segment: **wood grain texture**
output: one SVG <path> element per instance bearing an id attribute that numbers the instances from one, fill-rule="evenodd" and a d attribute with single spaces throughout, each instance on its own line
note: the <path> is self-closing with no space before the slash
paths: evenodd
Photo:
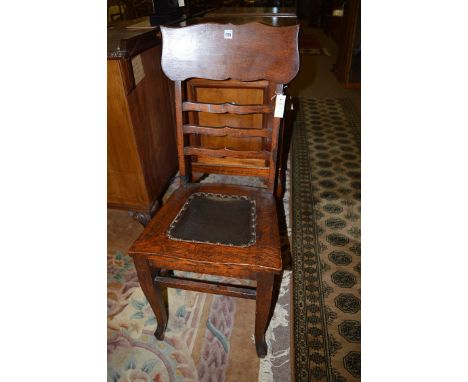
<path id="1" fill-rule="evenodd" d="M 242 166 L 238 166 L 231 162 L 229 165 L 217 164 L 212 164 L 192 163 L 192 171 L 200 173 L 218 174 L 229 175 L 233 175 L 256 176 L 262 178 L 266 181 L 270 172 L 268 167 L 246 166 L 244 162 Z"/>
<path id="2" fill-rule="evenodd" d="M 145 215 L 152 217 L 154 206 L 177 170 L 177 154 L 174 124 L 175 118 L 175 109 L 171 101 L 172 85 L 162 71 L 160 60 L 162 46 L 158 45 L 141 53 L 140 55 L 145 77 L 136 85 L 130 59 L 114 60 L 108 60 L 108 125 L 108 153 L 107 157 L 108 167 L 108 206 L 112 208 L 124 208 L 134 212 L 139 221 L 147 221 L 139 218 Z"/>
<path id="3" fill-rule="evenodd" d="M 133 129 L 131 118 L 126 99 L 124 82 L 121 72 L 121 67 L 119 61 L 113 60 L 107 62 L 108 79 L 107 84 L 107 114 L 108 118 L 107 129 L 107 199 L 109 204 L 115 206 L 127 205 L 130 208 L 135 208 L 140 209 L 150 203 L 144 179 L 139 155 Z"/>
<path id="4" fill-rule="evenodd" d="M 289 82 L 298 70 L 297 35 L 298 27 L 274 28 L 252 23 L 242 26 L 206 24 L 193 27 L 173 29 L 164 28 L 165 46 L 170 47 L 163 52 L 163 66 L 166 73 L 174 80 L 175 114 L 180 173 L 185 181 L 172 195 L 130 248 L 129 253 L 136 261 L 138 276 L 158 320 L 157 339 L 163 338 L 168 315 L 161 301 L 161 288 L 170 287 L 256 299 L 255 339 L 258 357 L 264 357 L 267 353 L 265 334 L 273 301 L 273 288 L 275 275 L 282 275 L 282 261 L 275 192 L 279 138 L 282 120 L 273 116 L 275 95 L 283 93 L 283 82 Z M 241 217 L 248 215 L 250 241 L 244 246 L 216 244 L 197 239 L 195 232 L 203 236 L 208 229 L 211 234 L 220 234 L 215 230 L 227 221 L 223 214 L 234 213 L 224 204 L 216 204 L 216 214 L 204 215 L 205 221 L 192 218 L 204 213 L 200 206 L 198 212 L 178 214 L 195 193 L 215 194 L 208 197 L 220 198 L 240 196 L 249 200 L 253 209 L 249 208 Z M 268 189 L 222 184 L 191 184 L 192 170 L 259 176 L 265 179 Z M 243 287 L 177 277 L 169 271 L 174 270 L 257 280 L 257 287 Z M 193 230 L 189 241 L 169 236 L 170 228 L 181 215 L 185 219 L 194 219 L 197 230 Z M 216 33 L 221 33 L 225 27 L 232 28 L 235 37 L 223 46 Z M 233 98 L 246 96 L 255 99 L 252 103 L 237 104 Z M 207 78 L 189 81 L 186 88 L 182 88 L 182 80 L 194 76 Z M 269 38 L 280 44 L 275 49 L 261 42 Z M 219 119 L 220 115 L 230 116 L 234 113 L 250 113 L 235 116 L 243 119 Z M 239 56 L 249 65 L 249 69 L 239 67 Z M 148 291 L 149 275 L 153 277 L 154 291 Z M 226 142 L 240 144 L 242 148 L 228 146 Z M 234 60 L 233 51 L 240 54 Z M 178 49 L 186 50 L 180 56 Z M 220 157 L 230 161 L 222 163 Z M 230 230 L 221 233 L 229 236 Z"/>
<path id="5" fill-rule="evenodd" d="M 270 152 L 269 161 L 271 169 L 270 174 L 269 172 L 268 186 L 271 191 L 274 191 L 276 185 L 275 181 L 277 173 L 276 171 L 277 169 L 278 146 L 279 136 L 279 131 L 281 126 L 282 118 L 275 118 L 269 115 L 272 132 L 270 146 Z M 275 94 L 283 94 L 283 84 L 276 84 L 275 89 Z"/>
<path id="6" fill-rule="evenodd" d="M 219 274 L 224 267 L 252 272 L 265 271 L 281 273 L 282 265 L 275 197 L 269 191 L 250 187 L 219 184 L 188 184 L 179 188 L 151 221 L 140 237 L 132 246 L 129 251 L 130 255 L 144 255 L 148 258 L 157 262 L 161 268 L 186 270 L 195 268 L 203 269 L 205 273 Z M 220 193 L 230 195 L 243 195 L 255 200 L 257 207 L 257 240 L 254 245 L 247 247 L 234 247 L 208 244 L 177 241 L 172 240 L 167 237 L 167 229 L 189 196 L 196 192 Z M 178 264 L 174 269 L 174 262 Z"/>
<path id="7" fill-rule="evenodd" d="M 255 320 L 255 343 L 258 356 L 263 358 L 267 353 L 267 345 L 265 339 L 265 333 L 268 326 L 273 294 L 274 278 L 274 274 L 270 273 L 258 273 L 257 278 L 257 292 Z"/>
<path id="8" fill-rule="evenodd" d="M 285 84 L 290 82 L 297 74 L 299 67 L 299 56 L 297 44 L 298 25 L 283 27 L 273 27 L 258 23 L 250 23 L 242 25 L 207 23 L 180 28 L 161 27 L 163 39 L 162 67 L 166 75 L 173 80 L 183 80 L 194 77 L 218 80 L 233 79 L 243 81 L 252 81 L 262 79 Z M 232 30 L 233 39 L 224 39 L 224 30 Z M 204 62 L 210 65 L 193 65 L 194 62 Z"/>
<path id="9" fill-rule="evenodd" d="M 179 168 L 179 173 L 181 177 L 185 177 L 187 181 L 190 181 L 191 175 L 190 161 L 185 155 L 184 151 L 185 139 L 183 131 L 184 117 L 182 111 L 182 86 L 181 81 L 175 81 L 174 86 L 174 100 L 175 106 L 176 128 L 177 147 Z"/>
<path id="10" fill-rule="evenodd" d="M 175 174 L 177 170 L 177 159 L 176 136 L 174 127 L 175 123 L 175 109 L 170 96 L 173 85 L 166 77 L 162 71 L 160 59 L 161 55 L 161 44 L 142 53 L 141 58 L 145 73 L 145 76 L 132 92 L 127 96 L 136 141 L 137 143 L 148 195 L 152 202 L 161 197 L 170 180 Z"/>
<path id="11" fill-rule="evenodd" d="M 218 102 L 242 104 L 266 104 L 268 99 L 267 95 L 268 81 L 241 82 L 232 80 L 220 81 L 212 81 L 204 79 L 192 79 L 187 82 L 187 98 L 192 101 L 210 103 Z M 259 131 L 266 130 L 263 121 L 266 114 L 217 114 L 202 112 L 188 112 L 191 123 L 206 126 L 226 126 L 248 130 Z M 197 145 L 209 148 L 222 148 L 227 147 L 239 150 L 263 150 L 262 137 L 241 137 L 233 136 L 219 137 L 201 134 L 198 139 Z M 256 165 L 261 167 L 265 166 L 265 160 L 258 160 L 254 163 L 249 159 L 238 159 L 235 163 L 225 158 L 218 158 L 214 163 L 212 158 L 199 156 L 194 160 L 198 163 L 224 165 L 237 165 L 244 164 L 248 166 Z"/>
<path id="12" fill-rule="evenodd" d="M 225 123 L 235 127 L 242 127 L 246 130 L 269 132 L 265 136 L 257 137 L 220 137 L 209 135 L 188 133 L 191 146 L 184 148 L 184 155 L 190 155 L 190 159 L 185 161 L 186 166 L 199 165 L 213 165 L 217 167 L 205 167 L 204 170 L 218 170 L 222 167 L 236 166 L 229 173 L 244 176 L 258 176 L 265 180 L 268 188 L 273 192 L 276 185 L 276 180 L 278 148 L 278 137 L 281 126 L 281 119 L 272 117 L 275 103 L 275 95 L 283 92 L 283 85 L 268 81 L 259 81 L 254 84 L 247 82 L 246 90 L 242 88 L 243 82 L 235 80 L 216 81 L 208 80 L 202 81 L 198 79 L 189 81 L 187 87 L 187 97 L 202 97 L 203 101 L 211 101 L 219 96 L 225 101 L 235 102 L 232 97 L 246 97 L 254 99 L 263 107 L 269 106 L 270 113 L 258 114 L 251 115 L 260 117 L 247 120 L 233 119 L 246 116 L 229 113 L 225 114 L 187 111 L 188 119 L 192 126 L 197 123 L 202 123 L 205 127 L 215 126 L 220 123 Z M 178 133 L 182 138 L 187 124 L 177 125 Z M 186 146 L 186 139 L 178 140 L 178 145 Z M 268 168 L 268 175 L 264 174 L 263 168 Z M 224 171 L 215 171 L 215 173 L 228 173 Z M 256 173 L 255 168 L 263 169 Z M 226 120 L 219 117 L 227 115 Z M 244 166 L 249 170 L 242 171 Z M 178 119 L 183 120 L 183 115 Z"/>
<path id="13" fill-rule="evenodd" d="M 226 157 L 239 158 L 262 159 L 266 159 L 270 157 L 270 153 L 262 151 L 244 151 L 234 150 L 226 148 L 216 149 L 208 149 L 197 147 L 188 146 L 184 148 L 184 155 L 202 155 L 216 157 Z"/>
<path id="14" fill-rule="evenodd" d="M 194 125 L 183 125 L 183 132 L 186 134 L 192 133 L 196 134 L 200 134 L 212 136 L 223 137 L 229 136 L 230 137 L 267 137 L 271 136 L 271 130 L 263 129 L 249 129 L 237 128 L 226 126 L 221 126 L 213 127 Z"/>
<path id="15" fill-rule="evenodd" d="M 251 299 L 256 299 L 256 287 L 241 286 L 216 282 L 202 281 L 174 276 L 158 276 L 153 279 L 162 286 L 176 288 L 193 290 L 206 293 L 220 294 L 235 297 Z"/>
<path id="16" fill-rule="evenodd" d="M 163 296 L 163 290 L 158 283 L 154 282 L 154 278 L 157 273 L 157 269 L 151 269 L 147 259 L 142 256 L 136 256 L 133 258 L 139 282 L 144 294 L 157 318 L 157 328 L 155 334 L 156 338 L 160 340 L 164 340 L 164 334 L 168 320 L 168 315 Z"/>
<path id="17" fill-rule="evenodd" d="M 183 102 L 182 111 L 191 111 L 213 113 L 217 114 L 222 113 L 242 114 L 269 113 L 273 112 L 273 107 L 270 105 L 238 105 L 231 103 L 216 104 L 195 102 L 185 101 L 187 102 Z"/>

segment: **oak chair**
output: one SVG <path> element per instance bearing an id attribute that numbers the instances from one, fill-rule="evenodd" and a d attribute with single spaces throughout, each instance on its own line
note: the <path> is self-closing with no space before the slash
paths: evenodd
<path id="1" fill-rule="evenodd" d="M 295 77 L 299 68 L 297 41 L 299 26 L 273 27 L 257 23 L 239 25 L 206 23 L 179 28 L 161 27 L 163 39 L 162 67 L 164 72 L 175 84 L 176 127 L 180 176 L 184 181 L 162 207 L 130 249 L 129 253 L 133 258 L 141 287 L 157 318 L 156 339 L 163 340 L 168 317 L 163 297 L 163 288 L 171 287 L 232 296 L 256 300 L 255 327 L 256 352 L 260 358 L 267 354 L 265 335 L 271 311 L 275 276 L 282 276 L 282 264 L 275 195 L 278 143 L 281 118 L 273 117 L 276 95 L 283 93 L 283 87 Z M 231 102 L 219 103 L 203 103 L 184 100 L 183 81 L 192 78 L 233 81 L 237 87 L 245 81 L 247 87 L 256 81 L 267 82 L 262 104 L 240 105 Z M 189 123 L 197 119 L 187 117 L 191 113 L 208 113 L 261 114 L 263 119 L 262 128 L 243 128 L 228 126 L 210 127 Z M 227 147 L 208 148 L 195 145 L 200 135 L 222 137 L 259 137 L 263 143 L 261 150 L 237 150 Z M 220 184 L 192 183 L 192 172 L 256 176 L 264 180 L 265 188 Z M 241 286 L 195 279 L 175 275 L 173 270 L 254 280 L 257 286 Z M 235 158 L 234 162 L 203 164 L 196 161 L 198 157 Z M 261 160 L 262 166 L 248 164 L 250 159 Z"/>

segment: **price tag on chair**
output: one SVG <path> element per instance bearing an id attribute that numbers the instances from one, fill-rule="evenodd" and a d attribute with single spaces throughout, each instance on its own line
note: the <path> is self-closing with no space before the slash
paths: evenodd
<path id="1" fill-rule="evenodd" d="M 282 94 L 278 94 L 276 95 L 276 99 L 275 108 L 274 117 L 278 118 L 282 118 L 283 117 L 285 105 L 286 95 Z"/>

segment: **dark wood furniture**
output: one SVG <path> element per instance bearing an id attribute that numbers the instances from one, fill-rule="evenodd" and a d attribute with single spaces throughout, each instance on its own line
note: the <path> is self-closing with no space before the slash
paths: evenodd
<path id="1" fill-rule="evenodd" d="M 108 30 L 107 127 L 108 144 L 107 151 L 108 170 L 107 170 L 108 206 L 112 208 L 127 209 L 145 226 L 159 207 L 159 200 L 177 169 L 177 154 L 175 133 L 173 128 L 174 122 L 174 110 L 171 100 L 172 86 L 162 71 L 160 62 L 161 54 L 161 41 L 153 28 L 144 30 L 112 29 Z"/>
<path id="2" fill-rule="evenodd" d="M 339 81 L 345 86 L 349 88 L 359 88 L 361 80 L 361 43 L 360 30 L 361 26 L 360 9 L 360 0 L 347 0 L 344 5 L 343 24 L 341 34 L 338 43 L 338 50 L 337 59 L 335 67 L 335 73 Z"/>
<path id="3" fill-rule="evenodd" d="M 268 81 L 261 81 L 240 87 L 236 85 L 236 81 L 212 81 L 205 79 L 191 79 L 185 84 L 188 98 L 193 101 L 208 102 L 233 102 L 246 104 L 267 102 L 268 92 Z M 293 26 L 297 24 L 297 19 L 293 8 L 263 7 L 225 7 L 207 13 L 202 17 L 189 20 L 184 25 L 193 25 L 206 22 L 231 23 L 239 25 L 254 21 L 273 26 Z M 205 113 L 199 113 L 193 116 L 194 120 L 209 126 L 229 125 L 234 126 L 248 126 L 254 128 L 260 128 L 264 122 L 262 114 L 238 115 L 229 115 L 224 114 L 212 115 Z M 200 138 L 198 143 L 202 146 L 211 147 L 220 147 L 224 142 L 229 147 L 235 148 L 240 150 L 259 149 L 265 140 L 258 137 L 231 137 L 222 139 L 207 136 Z M 287 128 L 291 125 L 288 114 L 281 122 L 282 126 L 278 144 L 278 177 L 277 194 L 280 198 L 284 190 L 288 146 L 283 144 Z M 261 160 L 241 158 L 209 158 L 200 156 L 195 160 L 199 163 L 211 164 L 241 162 L 255 166 L 263 166 Z"/>
<path id="4" fill-rule="evenodd" d="M 298 36 L 299 25 L 279 28 L 255 23 L 240 25 L 210 23 L 181 28 L 161 28 L 164 40 L 162 63 L 165 74 L 175 82 L 175 97 L 177 142 L 180 174 L 185 181 L 156 215 L 129 250 L 135 264 L 140 284 L 156 316 L 158 324 L 155 336 L 162 340 L 167 322 L 167 312 L 162 295 L 164 286 L 252 299 L 256 299 L 255 337 L 257 354 L 262 358 L 267 352 L 265 333 L 272 308 L 274 279 L 282 275 L 282 264 L 276 205 L 274 194 L 279 132 L 282 119 L 274 117 L 275 94 L 283 94 L 283 85 L 289 83 L 296 75 L 299 69 Z M 252 81 L 268 95 L 255 104 L 235 104 L 231 102 L 203 102 L 186 100 L 182 81 L 193 77 L 221 81 L 235 81 L 238 88 L 245 84 L 251 90 Z M 217 173 L 262 176 L 266 181 L 266 188 L 259 188 L 218 184 L 203 184 L 191 183 L 193 170 Z M 263 114 L 264 120 L 261 126 L 207 126 L 204 121 L 189 116 L 196 113 L 252 115 Z M 263 141 L 259 146 L 243 150 L 221 145 L 212 149 L 198 145 L 201 137 L 233 139 L 252 136 Z M 174 270 L 255 280 L 256 286 L 243 286 L 197 280 L 174 275 Z M 194 159 L 198 157 L 260 160 L 264 166 L 252 166 L 241 163 L 202 164 Z"/>
<path id="5" fill-rule="evenodd" d="M 247 8 L 270 7 L 296 7 L 296 0 L 222 0 L 221 4 L 223 8 L 238 8 L 243 7 Z"/>
<path id="6" fill-rule="evenodd" d="M 207 12 L 203 17 L 204 22 L 217 22 L 221 23 L 230 22 L 236 24 L 240 24 L 248 22 L 258 22 L 269 25 L 276 26 L 282 26 L 295 25 L 297 22 L 297 17 L 294 8 L 278 7 L 226 7 Z M 195 19 L 193 20 L 189 20 L 189 25 L 200 21 Z"/>
<path id="7" fill-rule="evenodd" d="M 231 18 L 236 17 L 255 17 L 259 16 L 266 17 L 291 17 L 296 18 L 296 12 L 294 8 L 282 7 L 224 7 L 209 12 L 204 16 L 215 17 L 227 17 Z"/>

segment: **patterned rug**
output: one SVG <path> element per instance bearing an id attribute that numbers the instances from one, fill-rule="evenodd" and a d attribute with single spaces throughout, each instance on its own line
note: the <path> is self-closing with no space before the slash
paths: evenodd
<path id="1" fill-rule="evenodd" d="M 291 296 L 290 289 L 291 271 L 285 271 L 278 301 L 266 337 L 269 348 L 268 355 L 260 361 L 256 356 L 254 338 L 255 301 L 168 288 L 169 320 L 164 341 L 157 341 L 153 335 L 157 324 L 153 313 L 139 285 L 132 259 L 126 255 L 127 249 L 142 231 L 142 227 L 128 216 L 124 211 L 108 210 L 108 381 L 116 382 L 145 381 L 157 382 L 168 381 L 205 381 L 210 382 L 233 381 L 260 381 L 265 382 L 290 381 L 290 338 L 289 321 Z M 286 224 L 282 226 L 283 251 L 285 256 L 290 256 L 289 241 L 287 234 L 288 219 L 284 219 Z M 252 178 L 231 178 L 232 183 L 255 185 Z M 289 184 L 284 199 L 285 216 L 289 216 Z M 210 175 L 204 182 L 221 181 L 220 176 Z M 164 201 L 176 186 L 171 185 L 164 199 Z"/>
<path id="2" fill-rule="evenodd" d="M 350 100 L 330 99 L 301 99 L 292 141 L 292 236 L 293 272 L 295 381 L 333 381 L 340 382 L 360 380 L 360 273 L 361 269 L 360 254 L 360 119 Z"/>

